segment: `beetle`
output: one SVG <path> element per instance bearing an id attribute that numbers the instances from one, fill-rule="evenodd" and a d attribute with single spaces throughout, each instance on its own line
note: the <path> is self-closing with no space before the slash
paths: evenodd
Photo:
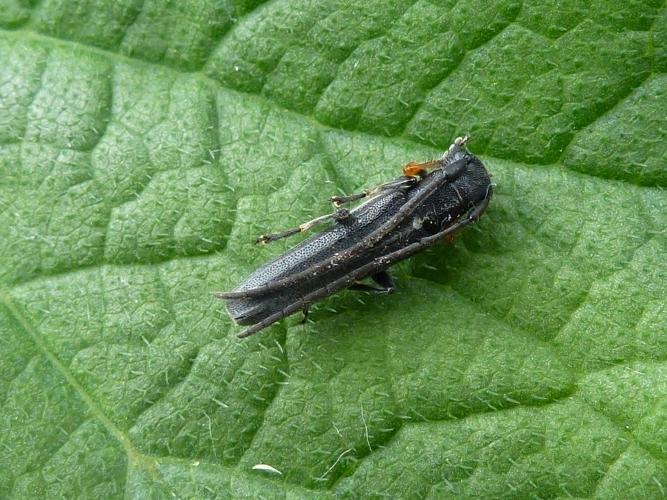
<path id="1" fill-rule="evenodd" d="M 466 149 L 467 137 L 458 138 L 439 159 L 423 163 L 409 163 L 403 167 L 403 175 L 392 181 L 350 196 L 334 196 L 330 200 L 337 209 L 332 213 L 319 217 L 286 231 L 260 236 L 256 242 L 266 243 L 307 231 L 322 224 L 330 223 L 330 227 L 310 237 L 255 271 L 230 292 L 216 292 L 215 297 L 225 300 L 228 313 L 237 324 L 249 326 L 239 334 L 240 338 L 249 336 L 300 310 L 307 314 L 310 305 L 343 289 L 350 289 L 376 293 L 391 293 L 396 286 L 387 271 L 390 266 L 440 241 L 479 219 L 488 206 L 493 192 L 490 175 L 481 161 Z M 365 198 L 365 202 L 350 211 L 340 206 Z M 360 282 L 369 277 L 377 286 Z"/>

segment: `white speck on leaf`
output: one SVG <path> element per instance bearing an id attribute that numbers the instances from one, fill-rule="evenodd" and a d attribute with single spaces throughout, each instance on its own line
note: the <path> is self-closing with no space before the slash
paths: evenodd
<path id="1" fill-rule="evenodd" d="M 261 470 L 266 471 L 277 474 L 282 475 L 282 472 L 275 468 L 269 465 L 265 464 L 257 464 L 252 467 L 253 470 Z"/>

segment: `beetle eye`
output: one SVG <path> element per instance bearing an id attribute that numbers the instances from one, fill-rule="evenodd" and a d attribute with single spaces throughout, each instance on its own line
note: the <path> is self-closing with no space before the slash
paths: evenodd
<path id="1" fill-rule="evenodd" d="M 436 220 L 430 217 L 427 217 L 423 220 L 422 225 L 423 229 L 427 231 L 430 234 L 434 234 L 440 231 L 440 227 Z"/>

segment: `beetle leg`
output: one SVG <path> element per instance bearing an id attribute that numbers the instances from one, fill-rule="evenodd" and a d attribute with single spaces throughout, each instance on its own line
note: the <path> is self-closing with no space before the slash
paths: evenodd
<path id="1" fill-rule="evenodd" d="M 332 213 L 321 216 L 304 223 L 295 228 L 292 228 L 282 232 L 277 233 L 265 234 L 256 239 L 256 243 L 264 244 L 291 236 L 302 232 L 306 232 L 316 226 L 332 221 L 340 221 L 344 220 L 350 216 L 349 210 L 343 209 L 339 209 Z"/>
<path id="2" fill-rule="evenodd" d="M 389 293 L 387 290 L 369 285 L 364 283 L 354 283 L 347 289 L 351 290 L 375 294 L 385 294 Z"/>
<path id="3" fill-rule="evenodd" d="M 485 198 L 479 205 L 474 207 L 456 223 L 433 235 L 424 238 L 401 249 L 377 258 L 370 262 L 306 295 L 280 311 L 269 316 L 238 334 L 240 339 L 251 335 L 321 299 L 352 285 L 358 280 L 370 275 L 377 274 L 393 264 L 410 256 L 432 245 L 439 240 L 478 220 L 488 206 L 491 196 L 491 189 L 490 185 Z"/>
<path id="4" fill-rule="evenodd" d="M 414 185 L 419 179 L 419 177 L 411 176 L 405 176 L 407 177 L 402 177 L 390 182 L 385 183 L 363 191 L 359 193 L 347 196 L 331 196 L 330 201 L 336 208 L 343 204 L 352 202 L 369 196 L 373 196 L 385 191 L 389 191 L 396 190 Z"/>
<path id="5" fill-rule="evenodd" d="M 381 291 L 380 289 L 364 283 L 358 282 L 360 283 L 355 283 L 348 287 L 349 290 L 356 291 L 371 293 L 377 293 Z"/>
<path id="6" fill-rule="evenodd" d="M 376 287 L 362 283 L 355 283 L 348 288 L 351 290 L 360 291 L 378 294 L 389 294 L 393 292 L 395 288 L 395 284 L 390 274 L 386 271 L 381 271 L 372 275 L 371 279 L 380 287 Z"/>
<path id="7" fill-rule="evenodd" d="M 380 286 L 381 286 L 386 293 L 392 293 L 396 287 L 395 283 L 392 277 L 388 271 L 381 271 L 376 273 L 371 276 L 371 279 Z"/>

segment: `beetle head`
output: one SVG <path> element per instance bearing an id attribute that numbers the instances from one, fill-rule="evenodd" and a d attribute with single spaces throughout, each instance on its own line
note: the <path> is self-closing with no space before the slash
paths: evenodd
<path id="1" fill-rule="evenodd" d="M 469 155 L 461 155 L 460 158 L 447 164 L 442 167 L 445 177 L 448 181 L 452 181 L 456 179 L 462 175 L 466 170 L 468 166 L 472 159 Z"/>

